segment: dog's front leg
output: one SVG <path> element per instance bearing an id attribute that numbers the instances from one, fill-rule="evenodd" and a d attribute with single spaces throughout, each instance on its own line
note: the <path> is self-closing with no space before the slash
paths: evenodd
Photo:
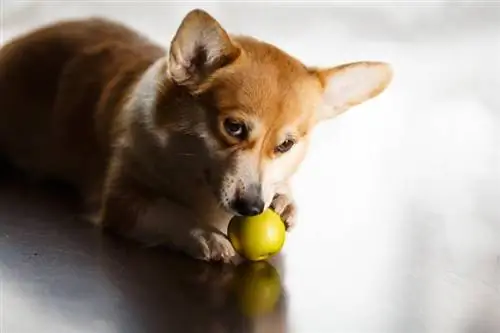
<path id="1" fill-rule="evenodd" d="M 186 208 L 164 198 L 153 198 L 128 192 L 122 192 L 118 194 L 112 194 L 105 199 L 100 222 L 106 227 L 126 236 L 137 240 L 149 245 L 165 245 L 185 253 L 194 258 L 206 261 L 220 261 L 228 263 L 236 259 L 237 255 L 227 236 L 218 230 L 202 223 Z"/>
<path id="2" fill-rule="evenodd" d="M 292 195 L 291 187 L 287 184 L 283 184 L 279 186 L 279 188 L 274 196 L 270 206 L 274 211 L 280 215 L 284 222 L 286 227 L 287 231 L 292 229 L 296 225 L 297 221 L 297 207 Z"/>

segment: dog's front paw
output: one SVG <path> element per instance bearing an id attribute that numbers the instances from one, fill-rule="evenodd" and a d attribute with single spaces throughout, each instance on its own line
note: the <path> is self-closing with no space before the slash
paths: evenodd
<path id="1" fill-rule="evenodd" d="M 227 263 L 234 262 L 237 258 L 237 254 L 233 246 L 227 237 L 223 234 L 215 231 L 211 231 L 200 229 L 195 229 L 191 234 L 195 243 L 191 248 L 191 253 L 195 258 L 206 261 L 215 261 Z"/>
<path id="2" fill-rule="evenodd" d="M 297 219 L 297 209 L 294 200 L 288 195 L 279 193 L 274 196 L 271 204 L 271 208 L 280 215 L 285 224 L 287 231 L 292 229 L 296 225 Z"/>

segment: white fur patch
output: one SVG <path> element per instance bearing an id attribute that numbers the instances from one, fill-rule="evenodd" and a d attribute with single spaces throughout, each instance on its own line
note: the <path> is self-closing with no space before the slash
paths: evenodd
<path id="1" fill-rule="evenodd" d="M 163 71 L 166 58 L 162 58 L 158 60 L 148 68 L 136 85 L 125 108 L 128 113 L 128 116 L 136 121 L 139 121 L 141 125 L 154 132 L 154 116 L 160 87 L 162 80 L 166 78 L 166 74 Z M 163 141 L 165 138 L 158 137 Z"/>

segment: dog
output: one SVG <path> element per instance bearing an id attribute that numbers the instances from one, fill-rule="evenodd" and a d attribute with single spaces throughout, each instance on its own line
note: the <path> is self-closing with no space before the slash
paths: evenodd
<path id="1" fill-rule="evenodd" d="M 204 10 L 194 8 L 184 16 L 167 50 L 131 28 L 114 21 L 96 17 L 60 21 L 40 27 L 12 39 L 0 48 L 0 154 L 20 170 L 35 179 L 57 180 L 69 184 L 79 193 L 92 222 L 106 230 L 148 245 L 164 245 L 198 260 L 230 263 L 238 256 L 226 235 L 228 223 L 233 216 L 254 216 L 271 207 L 280 215 L 289 231 L 296 222 L 297 210 L 289 187 L 290 180 L 305 157 L 314 126 L 377 96 L 386 89 L 393 77 L 391 66 L 386 62 L 372 61 L 351 62 L 326 68 L 310 67 L 277 47 L 249 36 L 230 35 L 216 19 Z"/>

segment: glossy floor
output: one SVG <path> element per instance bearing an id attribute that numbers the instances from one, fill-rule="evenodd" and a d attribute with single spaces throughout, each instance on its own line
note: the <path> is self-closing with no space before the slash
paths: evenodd
<path id="1" fill-rule="evenodd" d="M 492 1 L 412 1 L 382 2 L 375 4 L 342 1 L 335 5 L 240 3 L 176 3 L 164 1 L 3 1 L 1 36 L 6 39 L 30 28 L 60 18 L 95 15 L 111 17 L 132 25 L 166 46 L 183 15 L 193 7 L 204 7 L 233 32 L 251 34 L 279 45 L 308 64 L 327 65 L 361 59 L 379 59 L 393 63 L 396 75 L 392 86 L 383 96 L 317 129 L 310 152 L 294 183 L 301 216 L 298 227 L 289 235 L 282 255 L 269 266 L 227 268 L 197 263 L 165 251 L 143 248 L 106 236 L 77 220 L 75 203 L 69 195 L 53 190 L 40 189 L 3 178 L 0 185 L 0 333 L 87 333 L 197 332 L 390 333 L 410 332 L 451 333 L 492 333 L 500 331 L 500 125 L 500 94 L 500 6 Z"/>
<path id="2" fill-rule="evenodd" d="M 500 328 L 500 260 L 496 252 L 453 255 L 445 242 L 430 246 L 432 239 L 424 241 L 420 232 L 415 232 L 416 242 L 391 246 L 397 254 L 381 254 L 369 240 L 372 234 L 355 237 L 359 244 L 343 244 L 344 250 L 333 244 L 335 238 L 319 234 L 317 240 L 322 246 L 292 243 L 301 247 L 291 250 L 269 262 L 235 267 L 200 263 L 164 250 L 143 248 L 102 233 L 90 226 L 79 222 L 75 201 L 69 193 L 53 188 L 40 188 L 14 181 L 3 180 L 0 190 L 0 333 L 93 332 L 97 333 L 188 332 L 260 332 L 469 332 L 496 333 Z"/>
<path id="3" fill-rule="evenodd" d="M 4 182 L 0 194 L 0 273 L 0 332 L 5 333 L 52 332 L 244 332 L 263 325 L 263 332 L 285 332 L 286 302 L 283 295 L 280 275 L 272 265 L 240 266 L 238 268 L 203 264 L 166 251 L 146 249 L 105 236 L 88 225 L 78 223 L 74 202 L 70 195 L 53 189 L 36 189 L 13 182 Z"/>

